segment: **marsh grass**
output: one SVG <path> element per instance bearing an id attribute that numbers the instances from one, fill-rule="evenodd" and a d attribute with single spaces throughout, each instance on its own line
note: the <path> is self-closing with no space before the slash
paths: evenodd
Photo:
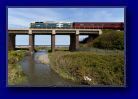
<path id="1" fill-rule="evenodd" d="M 16 85 L 21 84 L 27 82 L 27 80 L 26 76 L 23 72 L 19 62 L 21 61 L 26 54 L 26 51 L 16 50 L 18 51 L 8 51 L 8 85 Z"/>
<path id="2" fill-rule="evenodd" d="M 94 52 L 88 51 L 70 52 L 62 52 L 64 51 L 60 52 L 50 53 L 49 55 L 51 66 L 51 68 L 64 78 L 71 79 L 78 82 L 85 84 L 94 85 L 111 85 L 120 86 L 124 84 L 124 54 L 119 52 L 113 53 L 115 52 L 105 52 L 109 54 L 105 54 L 99 53 L 92 51 Z M 86 77 L 90 79 L 87 80 L 85 79 Z"/>

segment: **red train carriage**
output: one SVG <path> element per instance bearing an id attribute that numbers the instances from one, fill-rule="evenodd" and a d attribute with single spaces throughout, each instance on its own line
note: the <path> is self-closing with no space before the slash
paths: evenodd
<path id="1" fill-rule="evenodd" d="M 122 22 L 73 22 L 73 28 L 77 28 L 84 29 L 82 28 L 89 29 L 112 29 L 123 30 L 124 28 L 124 23 Z"/>

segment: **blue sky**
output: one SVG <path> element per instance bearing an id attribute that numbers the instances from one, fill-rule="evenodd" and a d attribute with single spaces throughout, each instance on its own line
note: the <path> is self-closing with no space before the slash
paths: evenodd
<path id="1" fill-rule="evenodd" d="M 39 21 L 55 21 L 72 22 L 124 22 L 124 9 L 122 8 L 8 8 L 8 28 L 28 28 L 30 23 L 32 22 Z M 35 40 L 35 44 L 38 45 L 50 45 L 50 36 L 38 35 L 36 35 Z M 56 44 L 59 45 L 68 45 L 70 41 L 69 40 L 69 36 L 56 36 Z M 19 45 L 28 45 L 28 36 L 17 35 L 16 38 L 16 44 Z M 87 36 L 80 36 L 80 39 L 82 39 Z"/>

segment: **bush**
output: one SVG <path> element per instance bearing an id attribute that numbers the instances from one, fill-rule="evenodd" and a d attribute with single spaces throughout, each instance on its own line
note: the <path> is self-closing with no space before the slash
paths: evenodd
<path id="1" fill-rule="evenodd" d="M 25 55 L 26 51 L 22 51 L 18 50 L 20 51 L 8 51 L 8 62 L 9 64 L 13 64 L 19 62 Z"/>
<path id="2" fill-rule="evenodd" d="M 106 30 L 106 33 L 104 33 L 97 38 L 93 41 L 93 46 L 98 48 L 107 49 L 116 49 L 123 50 L 124 48 L 124 33 L 120 31 L 116 31 L 108 32 Z"/>
<path id="3" fill-rule="evenodd" d="M 13 65 L 9 64 L 8 67 L 8 84 L 11 85 L 15 85 L 23 83 L 26 83 L 27 82 L 27 78 L 25 74 L 24 74 L 20 65 L 18 64 L 11 64 Z"/>
<path id="4" fill-rule="evenodd" d="M 123 85 L 124 81 L 124 59 L 123 54 L 117 53 L 119 54 L 99 54 L 91 52 L 76 52 L 70 53 L 72 52 L 54 52 L 56 53 L 51 53 L 50 57 L 50 61 L 52 69 L 58 73 L 60 75 L 65 78 L 71 79 L 79 82 L 82 83 L 93 85 Z"/>

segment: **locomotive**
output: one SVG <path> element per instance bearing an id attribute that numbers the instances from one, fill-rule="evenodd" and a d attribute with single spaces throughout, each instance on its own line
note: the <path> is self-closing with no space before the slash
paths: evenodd
<path id="1" fill-rule="evenodd" d="M 50 21 L 52 22 L 48 21 L 50 22 L 37 22 L 31 23 L 30 28 L 49 28 L 47 29 L 54 28 L 59 28 L 63 29 L 61 28 L 65 28 L 69 29 L 67 28 L 78 29 L 110 29 L 123 30 L 124 28 L 124 23 L 122 22 L 56 22 Z"/>
<path id="2" fill-rule="evenodd" d="M 49 21 L 47 22 L 39 22 L 31 23 L 30 28 L 49 28 L 47 29 L 52 28 L 72 28 L 72 23 L 70 22 L 57 22 Z"/>

